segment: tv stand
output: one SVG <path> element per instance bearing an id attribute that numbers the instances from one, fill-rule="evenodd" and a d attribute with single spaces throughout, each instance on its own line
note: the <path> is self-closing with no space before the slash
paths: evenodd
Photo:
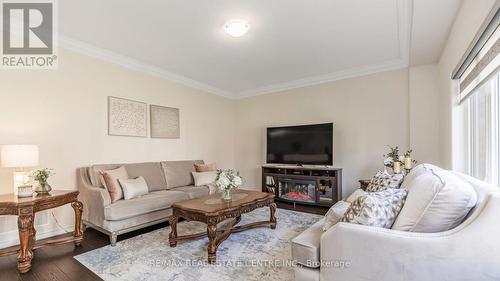
<path id="1" fill-rule="evenodd" d="M 262 191 L 274 193 L 276 197 L 275 200 L 289 203 L 311 205 L 330 207 L 338 201 L 342 199 L 342 169 L 323 165 L 319 166 L 315 166 L 309 165 L 305 166 L 293 165 L 282 165 L 268 164 L 262 166 Z"/>

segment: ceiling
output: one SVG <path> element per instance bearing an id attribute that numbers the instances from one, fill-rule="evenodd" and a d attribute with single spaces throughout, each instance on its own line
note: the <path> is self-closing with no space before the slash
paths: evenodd
<path id="1" fill-rule="evenodd" d="M 58 2 L 59 16 L 59 35 L 61 47 L 74 50 L 216 94 L 235 98 L 262 94 L 368 74 L 386 70 L 407 67 L 410 62 L 414 65 L 436 62 L 440 55 L 461 0 L 396 0 L 255 0 L 251 1 L 235 0 L 165 0 L 161 1 L 101 0 L 65 0 Z M 223 26 L 226 21 L 235 18 L 247 19 L 251 25 L 250 31 L 242 37 L 234 38 L 224 33 Z"/>
<path id="2" fill-rule="evenodd" d="M 456 15 L 463 1 L 461 0 L 413 0 L 413 14 L 411 40 L 411 53 L 410 57 L 411 65 L 419 65 L 433 63 L 438 61 L 447 39 Z"/>

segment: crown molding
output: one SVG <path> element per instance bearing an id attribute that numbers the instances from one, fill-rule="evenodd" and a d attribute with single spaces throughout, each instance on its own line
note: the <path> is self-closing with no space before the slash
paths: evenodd
<path id="1" fill-rule="evenodd" d="M 209 93 L 214 94 L 228 98 L 234 98 L 234 95 L 231 93 L 213 86 L 170 72 L 158 67 L 145 63 L 139 61 L 130 57 L 124 56 L 105 49 L 100 48 L 65 36 L 59 35 L 59 47 L 82 54 L 109 62 L 119 65 L 126 68 L 154 76 L 166 80 L 176 82 L 183 85 Z"/>
<path id="2" fill-rule="evenodd" d="M 329 74 L 311 77 L 283 83 L 268 86 L 252 90 L 240 92 L 237 96 L 239 99 L 278 92 L 299 88 L 341 80 L 352 78 L 359 77 L 381 72 L 399 69 L 408 67 L 407 63 L 400 59 L 396 60 L 358 67 L 331 73 Z"/>
<path id="3" fill-rule="evenodd" d="M 108 50 L 100 48 L 65 36 L 59 35 L 59 46 L 69 50 L 116 64 L 126 68 L 154 76 L 166 80 L 172 81 L 199 90 L 232 99 L 238 99 L 288 90 L 330 82 L 351 78 L 363 76 L 386 71 L 399 69 L 408 67 L 410 60 L 411 34 L 413 11 L 413 0 L 396 0 L 398 15 L 398 30 L 399 58 L 392 60 L 369 65 L 365 65 L 318 76 L 304 78 L 292 81 L 270 85 L 240 92 L 234 93 L 197 81 L 187 77 L 170 72 L 166 70 Z"/>
<path id="4" fill-rule="evenodd" d="M 242 99 L 243 98 L 283 91 L 330 82 L 351 78 L 363 76 L 391 70 L 401 69 L 409 67 L 411 42 L 411 35 L 413 11 L 413 0 L 397 0 L 398 20 L 398 31 L 399 53 L 399 58 L 394 60 L 368 65 L 353 68 L 323 75 L 315 76 L 287 82 L 278 84 L 275 84 L 259 88 L 241 92 L 236 94 L 236 98 Z"/>

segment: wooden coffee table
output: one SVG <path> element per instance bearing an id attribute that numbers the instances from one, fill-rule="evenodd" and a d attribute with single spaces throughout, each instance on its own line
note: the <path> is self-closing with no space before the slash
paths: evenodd
<path id="1" fill-rule="evenodd" d="M 276 209 L 276 205 L 274 201 L 275 194 L 254 191 L 238 190 L 233 192 L 231 200 L 227 201 L 222 199 L 220 194 L 217 194 L 179 202 L 173 205 L 173 214 L 170 220 L 171 228 L 171 232 L 169 236 L 169 243 L 171 247 L 175 247 L 179 241 L 195 239 L 207 236 L 209 240 L 208 249 L 208 262 L 212 263 L 216 261 L 216 255 L 217 247 L 233 233 L 257 227 L 268 226 L 274 230 L 277 224 L 275 215 Z M 189 221 L 199 221 L 207 224 L 207 232 L 200 233 L 181 236 L 177 235 L 177 221 L 181 217 Z M 241 215 L 266 206 L 270 207 L 270 217 L 269 221 L 262 221 L 250 223 L 245 225 L 237 226 L 241 219 Z"/>

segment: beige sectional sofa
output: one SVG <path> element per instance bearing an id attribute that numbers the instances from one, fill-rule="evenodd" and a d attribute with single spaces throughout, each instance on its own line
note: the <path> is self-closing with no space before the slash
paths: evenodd
<path id="1" fill-rule="evenodd" d="M 171 207 L 175 202 L 209 195 L 209 186 L 194 186 L 192 174 L 195 163 L 204 163 L 200 159 L 192 161 L 170 161 L 123 164 L 104 164 L 81 168 L 77 169 L 77 185 L 84 208 L 83 213 L 83 223 L 85 227 L 91 227 L 110 236 L 110 241 L 112 246 L 116 245 L 117 236 L 124 233 L 155 224 L 167 221 L 172 214 Z M 108 192 L 101 183 L 99 171 L 114 169 L 124 165 L 130 178 L 143 176 L 148 184 L 149 194 L 128 200 L 122 200 L 112 203 Z"/>

